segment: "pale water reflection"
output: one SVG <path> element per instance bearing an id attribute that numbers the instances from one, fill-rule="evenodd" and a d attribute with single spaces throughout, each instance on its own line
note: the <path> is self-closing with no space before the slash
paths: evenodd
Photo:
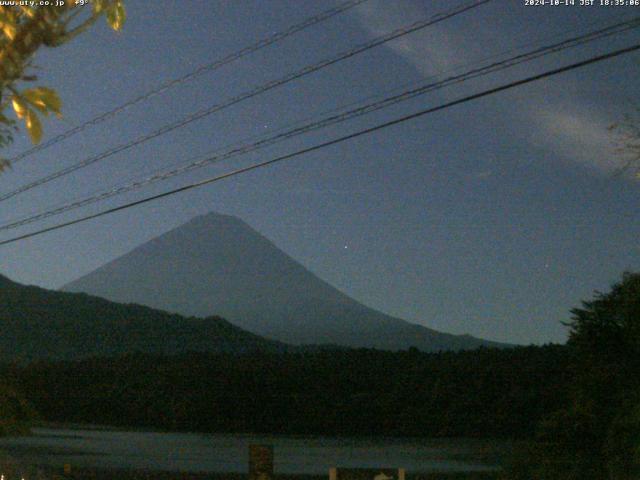
<path id="1" fill-rule="evenodd" d="M 491 470 L 499 468 L 500 458 L 509 447 L 507 442 L 459 439 L 349 438 L 220 434 L 169 433 L 85 429 L 36 428 L 32 437 L 0 438 L 0 448 L 17 457 L 27 459 L 35 463 L 56 466 L 68 463 L 79 467 L 134 468 L 175 471 L 208 472 L 246 472 L 249 444 L 270 444 L 274 446 L 275 471 L 281 473 L 326 474 L 331 466 L 352 467 L 401 467 L 410 472 Z"/>

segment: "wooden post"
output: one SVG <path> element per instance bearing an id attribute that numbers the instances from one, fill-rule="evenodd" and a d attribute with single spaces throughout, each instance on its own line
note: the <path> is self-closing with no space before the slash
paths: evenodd
<path id="1" fill-rule="evenodd" d="M 338 468 L 334 467 L 329 469 L 329 480 L 405 480 L 406 476 L 405 469 L 401 468 L 397 469 L 391 468 Z"/>
<path id="2" fill-rule="evenodd" d="M 273 458 L 273 446 L 269 445 L 249 445 L 249 480 L 273 480 L 274 473 Z"/>

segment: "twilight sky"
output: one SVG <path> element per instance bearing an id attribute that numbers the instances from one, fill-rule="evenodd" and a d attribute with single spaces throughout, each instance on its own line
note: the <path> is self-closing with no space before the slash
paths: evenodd
<path id="1" fill-rule="evenodd" d="M 565 341 L 568 310 L 597 290 L 606 290 L 624 271 L 640 269 L 640 183 L 615 171 L 624 162 L 608 127 L 640 106 L 639 54 L 634 53 L 436 113 L 276 165 L 35 238 L 0 247 L 0 273 L 21 282 L 55 289 L 197 215 L 213 211 L 239 216 L 314 273 L 356 299 L 383 312 L 450 333 L 467 333 L 488 339 L 526 344 Z M 357 56 L 225 110 L 70 175 L 0 203 L 0 225 L 90 195 L 300 121 L 354 102 L 426 83 L 432 76 L 462 72 L 478 65 L 640 15 L 640 7 L 561 6 L 525 6 L 525 0 L 495 0 L 462 15 Z M 148 90 L 337 4 L 328 0 L 153 1 L 127 0 L 128 21 L 119 35 L 102 25 L 63 48 L 39 52 L 36 62 L 42 84 L 57 88 L 64 102 L 64 119 L 45 122 L 45 140 Z M 447 0 L 372 0 L 244 59 L 157 96 L 96 127 L 23 160 L 0 178 L 0 194 L 151 131 L 195 111 L 221 101 L 419 19 L 464 3 Z M 519 78 L 639 42 L 639 28 L 620 35 L 414 99 L 385 110 L 241 157 L 211 166 L 29 226 L 0 233 L 4 239 L 260 161 Z M 22 134 L 5 154 L 9 158 L 30 146 Z"/>

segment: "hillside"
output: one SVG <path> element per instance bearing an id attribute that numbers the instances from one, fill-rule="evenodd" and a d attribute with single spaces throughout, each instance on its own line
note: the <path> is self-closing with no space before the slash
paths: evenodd
<path id="1" fill-rule="evenodd" d="M 39 363 L 11 371 L 20 388 L 45 420 L 54 422 L 91 423 L 148 429 L 276 434 L 420 436 L 425 437 L 520 437 L 532 434 L 538 421 L 558 408 L 567 398 L 566 387 L 571 376 L 567 369 L 569 353 L 564 346 L 545 346 L 435 353 L 423 353 L 413 350 L 394 352 L 364 349 L 237 355 L 199 353 L 172 356 L 130 355 L 115 358 Z"/>
<path id="2" fill-rule="evenodd" d="M 319 278 L 283 252 L 274 244 L 238 218 L 212 213 L 197 217 L 177 228 L 157 237 L 64 287 L 66 291 L 85 292 L 119 302 L 134 302 L 176 313 L 199 316 L 220 315 L 235 324 L 259 335 L 294 344 L 333 344 L 351 347 L 370 347 L 393 350 L 415 347 L 427 351 L 471 349 L 480 346 L 500 346 L 495 343 L 465 335 L 453 335 L 440 332 L 387 315 L 361 304 Z"/>
<path id="3" fill-rule="evenodd" d="M 107 356 L 135 352 L 161 354 L 173 354 L 189 352 L 236 353 L 259 350 L 264 351 L 279 351 L 285 348 L 282 344 L 266 340 L 234 326 L 220 317 L 189 318 L 156 310 L 143 306 L 131 304 L 123 305 L 85 294 L 52 291 L 32 286 L 23 286 L 0 275 L 0 361 L 19 361 L 24 362 L 42 359 L 78 359 L 93 356 Z"/>

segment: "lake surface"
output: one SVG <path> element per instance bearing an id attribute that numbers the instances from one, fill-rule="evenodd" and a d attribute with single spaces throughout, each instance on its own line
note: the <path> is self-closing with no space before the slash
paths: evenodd
<path id="1" fill-rule="evenodd" d="M 500 453 L 508 450 L 508 444 L 490 441 L 457 439 L 348 438 L 219 434 L 165 433 L 90 429 L 36 428 L 30 437 L 0 438 L 0 448 L 16 458 L 44 465 L 61 466 L 65 463 L 81 467 L 134 468 L 173 471 L 206 472 L 247 472 L 248 445 L 253 444 L 269 444 L 274 446 L 274 461 L 276 473 L 326 474 L 330 467 L 397 467 L 419 472 L 442 471 L 477 471 L 498 469 Z"/>

